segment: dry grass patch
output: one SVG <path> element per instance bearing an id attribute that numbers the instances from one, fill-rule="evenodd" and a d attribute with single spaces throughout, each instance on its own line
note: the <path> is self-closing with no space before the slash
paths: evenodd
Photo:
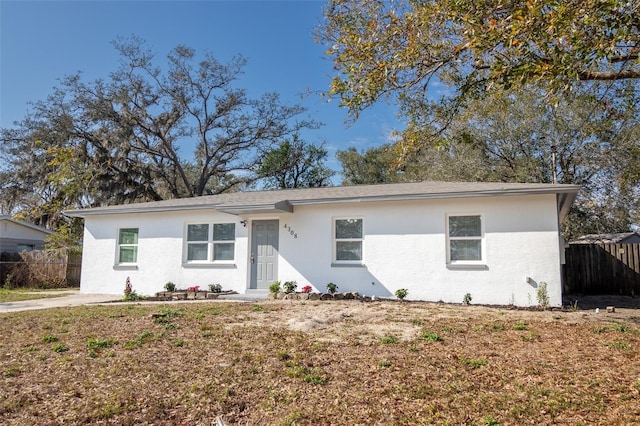
<path id="1" fill-rule="evenodd" d="M 13 313 L 0 316 L 0 370 L 3 390 L 0 394 L 0 424 L 157 424 L 210 425 L 217 415 L 230 424 L 595 424 L 631 424 L 640 418 L 640 331 L 636 315 L 610 316 L 581 312 L 533 312 L 419 303 L 301 302 L 271 301 L 258 304 L 225 303 L 146 305 L 111 305 Z"/>

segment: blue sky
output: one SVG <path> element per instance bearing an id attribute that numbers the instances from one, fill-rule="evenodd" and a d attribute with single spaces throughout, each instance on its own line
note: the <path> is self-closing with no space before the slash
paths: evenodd
<path id="1" fill-rule="evenodd" d="M 0 0 L 0 128 L 12 127 L 14 121 L 24 118 L 30 101 L 44 100 L 51 93 L 59 78 L 82 70 L 85 81 L 107 76 L 118 67 L 118 56 L 111 43 L 115 38 L 135 35 L 143 38 L 161 63 L 168 52 L 180 43 L 201 51 L 208 50 L 223 63 L 239 53 L 249 60 L 238 85 L 255 97 L 267 92 L 279 92 L 283 101 L 304 105 L 311 116 L 326 125 L 306 136 L 306 140 L 313 143 L 325 143 L 330 155 L 329 167 L 338 170 L 340 164 L 334 160 L 334 151 L 354 146 L 359 150 L 386 143 L 391 129 L 401 126 L 396 118 L 395 107 L 382 103 L 365 112 L 357 122 L 349 127 L 345 125 L 346 111 L 338 106 L 337 101 L 328 102 L 317 94 L 303 95 L 328 89 L 332 67 L 330 60 L 324 56 L 324 47 L 314 43 L 312 32 L 322 19 L 324 1 L 31 1 L 12 1 Z"/>

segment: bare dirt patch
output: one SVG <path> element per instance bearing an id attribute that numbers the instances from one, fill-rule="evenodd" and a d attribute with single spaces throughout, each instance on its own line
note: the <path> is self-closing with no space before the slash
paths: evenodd
<path id="1" fill-rule="evenodd" d="M 431 303 L 335 301 L 331 302 L 267 301 L 260 303 L 115 304 L 0 315 L 0 381 L 0 424 L 101 424 L 210 425 L 219 415 L 229 424 L 576 424 L 632 424 L 640 418 L 640 310 L 620 307 L 615 313 L 584 311 L 527 311 L 475 306 L 457 306 Z"/>

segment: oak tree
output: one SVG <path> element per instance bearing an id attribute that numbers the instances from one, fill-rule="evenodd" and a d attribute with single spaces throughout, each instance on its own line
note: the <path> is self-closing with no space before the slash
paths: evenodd
<path id="1" fill-rule="evenodd" d="M 264 187 L 268 189 L 303 188 L 331 186 L 331 178 L 335 173 L 325 165 L 328 152 L 324 147 L 306 143 L 296 133 L 291 140 L 284 140 L 274 149 L 265 155 L 258 169 L 259 174 L 265 176 L 263 183 Z"/>
<path id="2" fill-rule="evenodd" d="M 512 86 L 521 86 L 529 82 L 545 82 L 549 92 L 566 93 L 586 81 L 610 81 L 640 78 L 640 2 L 624 0 L 512 0 L 418 0 L 396 1 L 374 0 L 330 0 L 324 11 L 324 22 L 317 32 L 317 40 L 327 46 L 327 53 L 334 61 L 336 73 L 331 83 L 330 94 L 337 96 L 353 117 L 382 97 L 394 95 L 402 102 L 407 99 L 424 99 L 429 89 L 438 89 L 437 84 L 444 83 L 453 90 L 453 97 L 458 104 L 468 98 L 482 95 L 493 88 L 507 89 Z"/>
<path id="3" fill-rule="evenodd" d="M 78 74 L 65 77 L 46 100 L 34 103 L 28 116 L 13 128 L 1 130 L 2 155 L 9 166 L 3 172 L 13 183 L 2 187 L 3 194 L 11 194 L 18 198 L 12 207 L 29 211 L 35 221 L 47 222 L 45 215 L 66 208 L 206 195 L 239 189 L 266 176 L 258 172 L 264 156 L 303 129 L 317 128 L 318 123 L 302 117 L 303 106 L 282 104 L 277 93 L 267 93 L 255 99 L 237 85 L 246 60 L 238 55 L 225 63 L 219 61 L 209 52 L 199 55 L 188 46 L 178 46 L 167 55 L 166 62 L 160 64 L 142 40 L 134 37 L 114 41 L 121 58 L 119 68 L 103 79 L 87 82 Z"/>

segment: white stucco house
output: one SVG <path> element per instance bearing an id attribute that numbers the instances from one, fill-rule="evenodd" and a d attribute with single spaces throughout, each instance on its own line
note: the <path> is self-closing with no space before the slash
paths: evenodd
<path id="1" fill-rule="evenodd" d="M 229 193 L 202 197 L 93 208 L 64 212 L 68 216 L 85 218 L 81 291 L 87 293 L 122 294 L 128 276 L 138 294 L 150 295 L 163 290 L 164 283 L 171 281 L 181 288 L 219 283 L 225 289 L 242 293 L 265 292 L 275 280 L 296 281 L 299 288 L 310 284 L 317 291 L 324 292 L 329 281 L 337 284 L 340 291 L 355 291 L 368 296 L 392 297 L 398 288 L 408 289 L 408 299 L 461 303 L 468 292 L 474 303 L 524 306 L 537 304 L 537 285 L 547 282 L 550 305 L 559 307 L 562 303 L 560 222 L 567 213 L 579 189 L 576 185 L 541 184 L 417 182 L 393 184 Z"/>

